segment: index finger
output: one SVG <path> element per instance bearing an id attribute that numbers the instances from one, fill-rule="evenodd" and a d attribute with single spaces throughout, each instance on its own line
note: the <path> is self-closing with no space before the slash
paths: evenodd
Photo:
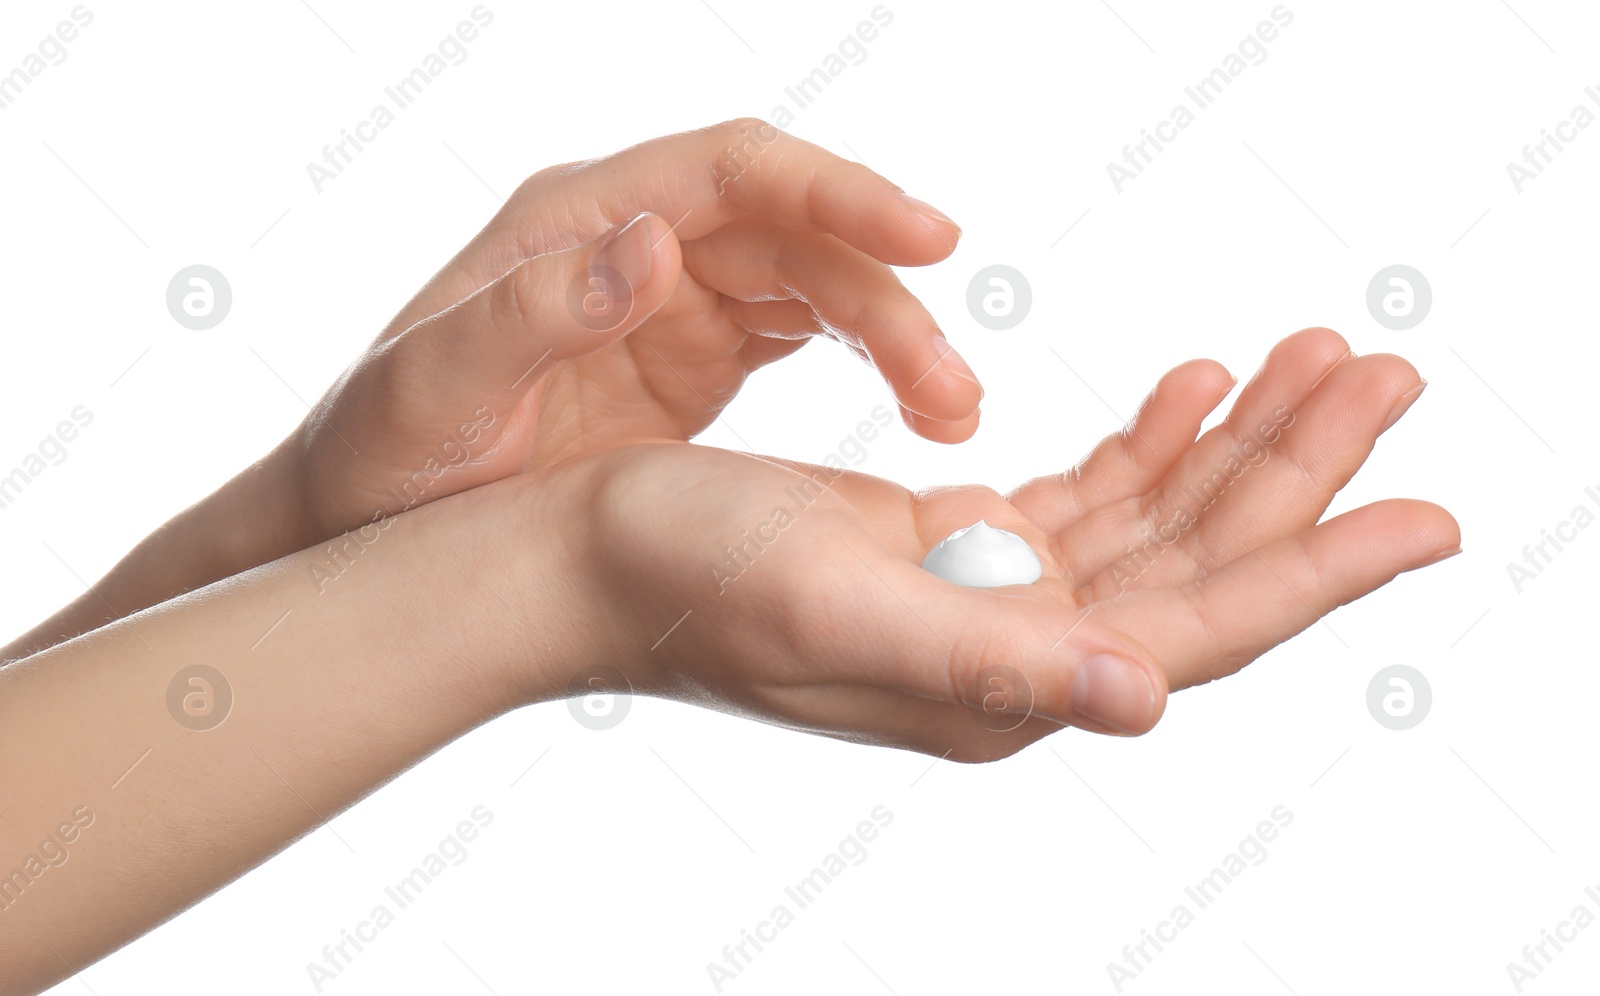
<path id="1" fill-rule="evenodd" d="M 961 230 L 934 207 L 911 197 L 876 172 L 754 118 L 740 118 L 709 127 L 646 141 L 613 155 L 536 174 L 515 193 L 507 206 L 549 231 L 556 221 L 593 219 L 594 230 L 574 237 L 582 242 L 647 209 L 676 222 L 680 241 L 701 237 L 745 213 L 800 231 L 828 232 L 868 255 L 893 265 L 927 265 L 951 254 Z"/>
<path id="2" fill-rule="evenodd" d="M 492 220 L 444 268 L 390 324 L 392 334 L 457 302 L 530 257 L 584 243 L 646 210 L 668 219 L 679 241 L 701 237 L 740 217 L 756 216 L 793 230 L 830 233 L 857 249 L 890 265 L 927 265 L 948 257 L 961 234 L 958 226 L 931 205 L 909 196 L 873 170 L 788 134 L 760 119 L 742 118 L 644 142 L 607 157 L 547 168 L 525 180 Z"/>

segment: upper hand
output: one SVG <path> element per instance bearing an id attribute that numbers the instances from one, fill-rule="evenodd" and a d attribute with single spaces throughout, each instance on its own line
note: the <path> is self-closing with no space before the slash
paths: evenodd
<path id="1" fill-rule="evenodd" d="M 888 265 L 926 265 L 950 254 L 960 233 L 953 223 L 873 172 L 755 120 L 739 120 L 646 143 L 605 158 L 543 169 L 521 185 L 498 215 L 407 305 L 319 403 L 274 459 L 287 462 L 298 495 L 291 532 L 302 546 L 393 512 L 569 457 L 601 444 L 636 438 L 690 439 L 712 423 L 752 371 L 794 351 L 817 334 L 837 338 L 883 373 L 908 425 L 926 437 L 955 443 L 975 431 L 980 388 L 924 307 L 902 286 Z"/>

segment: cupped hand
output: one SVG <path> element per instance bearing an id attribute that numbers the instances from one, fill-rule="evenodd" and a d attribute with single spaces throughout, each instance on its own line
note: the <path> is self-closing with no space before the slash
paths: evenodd
<path id="1" fill-rule="evenodd" d="M 593 691 L 594 665 L 615 665 L 635 690 L 705 704 L 798 729 L 971 761 L 1005 756 L 1066 724 L 1104 733 L 1139 734 L 1158 722 L 1168 692 L 1233 673 L 1337 607 L 1459 549 L 1459 528 L 1446 510 L 1418 500 L 1382 501 L 1318 522 L 1333 496 L 1361 466 L 1377 439 L 1415 398 L 1423 382 L 1408 362 L 1388 354 L 1356 357 L 1332 331 L 1308 330 L 1279 343 L 1220 424 L 1195 438 L 1203 419 L 1232 390 L 1233 378 L 1214 361 L 1192 361 L 1165 375 L 1128 428 L 1108 438 L 1072 471 L 1036 480 L 1005 496 L 978 486 L 915 493 L 871 476 L 673 442 L 614 446 L 527 480 L 541 497 L 536 536 L 564 528 L 574 557 L 568 603 L 592 607 L 555 627 L 583 632 L 589 650 L 563 675 L 541 675 L 528 698 Z M 1045 576 L 1034 585 L 986 589 L 960 588 L 920 569 L 922 558 L 944 535 L 982 519 L 1024 537 L 1041 557 Z"/>
<path id="2" fill-rule="evenodd" d="M 940 213 L 873 172 L 756 120 L 744 119 L 644 143 L 609 157 L 547 168 L 524 182 L 490 223 L 423 288 L 320 402 L 274 458 L 292 465 L 295 540 L 303 546 L 394 512 L 625 439 L 691 439 L 714 421 L 752 372 L 822 335 L 834 338 L 880 370 L 910 427 L 930 439 L 959 442 L 975 431 L 981 388 L 925 308 L 903 287 L 889 266 L 932 264 L 952 252 L 960 230 Z"/>

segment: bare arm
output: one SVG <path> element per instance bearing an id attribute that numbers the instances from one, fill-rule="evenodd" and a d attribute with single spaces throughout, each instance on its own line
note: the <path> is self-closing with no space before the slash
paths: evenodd
<path id="1" fill-rule="evenodd" d="M 1072 472 L 1040 478 L 1005 497 L 985 487 L 937 488 L 918 495 L 869 476 L 663 440 L 598 450 L 545 472 L 486 485 L 369 527 L 357 559 L 319 592 L 311 573 L 322 552 L 303 552 L 148 610 L 0 670 L 0 995 L 37 992 L 202 898 L 453 738 L 507 709 L 568 694 L 575 679 L 601 664 L 632 688 L 824 735 L 966 761 L 1000 759 L 1066 727 L 1137 736 L 1158 722 L 1170 691 L 1229 675 L 1338 607 L 1459 550 L 1460 530 L 1445 510 L 1422 501 L 1384 500 L 1323 520 L 1329 502 L 1418 394 L 1417 371 L 1396 356 L 1355 357 L 1334 333 L 1311 329 L 1279 344 L 1220 425 L 1194 436 L 1232 382 L 1220 365 L 1196 360 L 1169 372 L 1140 409 L 1138 428 L 1168 455 L 1161 465 L 1138 461 L 1118 431 Z M 961 589 L 917 566 L 937 540 L 978 520 L 998 525 L 1032 543 L 1045 572 L 1036 585 Z M 1197 512 L 1131 576 L 1119 554 L 1148 535 L 1148 495 L 1174 509 L 1228 465 L 1241 468 L 1224 497 Z M 214 667 L 234 699 L 224 721 L 201 732 L 220 713 L 183 669 Z"/>
<path id="2" fill-rule="evenodd" d="M 556 641 L 507 614 L 486 583 L 519 600 L 534 597 L 559 618 L 560 600 L 527 571 L 509 584 L 501 556 L 492 564 L 473 529 L 491 528 L 502 542 L 509 533 L 440 506 L 393 519 L 344 574 L 319 594 L 309 572 L 318 552 L 301 553 L 147 610 L 0 670 L 0 962 L 0 993 L 32 993 L 60 980 L 209 894 L 451 740 L 521 701 L 513 695 Z M 180 675 L 195 665 L 216 669 L 196 683 Z M 553 567 L 555 544 L 545 541 L 536 563 Z M 516 633 L 518 649 L 508 650 L 507 631 Z"/>

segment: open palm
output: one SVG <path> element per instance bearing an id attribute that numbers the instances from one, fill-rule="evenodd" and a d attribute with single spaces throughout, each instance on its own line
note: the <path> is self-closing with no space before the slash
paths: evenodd
<path id="1" fill-rule="evenodd" d="M 1204 417 L 1229 393 L 1234 380 L 1214 361 L 1192 361 L 1164 376 L 1128 429 L 1107 439 L 1073 471 L 1032 481 L 1007 496 L 976 486 L 917 493 L 871 476 L 681 444 L 631 446 L 571 466 L 577 494 L 592 510 L 589 560 L 619 565 L 605 586 L 626 586 L 631 595 L 611 623 L 620 635 L 613 652 L 642 689 L 726 708 L 813 732 L 973 760 L 1004 756 L 1065 724 L 1111 733 L 1144 733 L 1159 719 L 1167 692 L 1229 675 L 1338 607 L 1459 548 L 1457 523 L 1439 506 L 1412 500 L 1381 501 L 1318 523 L 1321 514 L 1423 384 L 1410 364 L 1392 355 L 1353 356 L 1339 335 L 1311 329 L 1279 343 L 1220 425 L 1195 438 Z M 945 534 L 981 519 L 1020 534 L 1041 554 L 1045 576 L 1034 586 L 964 589 L 922 571 L 919 561 Z"/>

